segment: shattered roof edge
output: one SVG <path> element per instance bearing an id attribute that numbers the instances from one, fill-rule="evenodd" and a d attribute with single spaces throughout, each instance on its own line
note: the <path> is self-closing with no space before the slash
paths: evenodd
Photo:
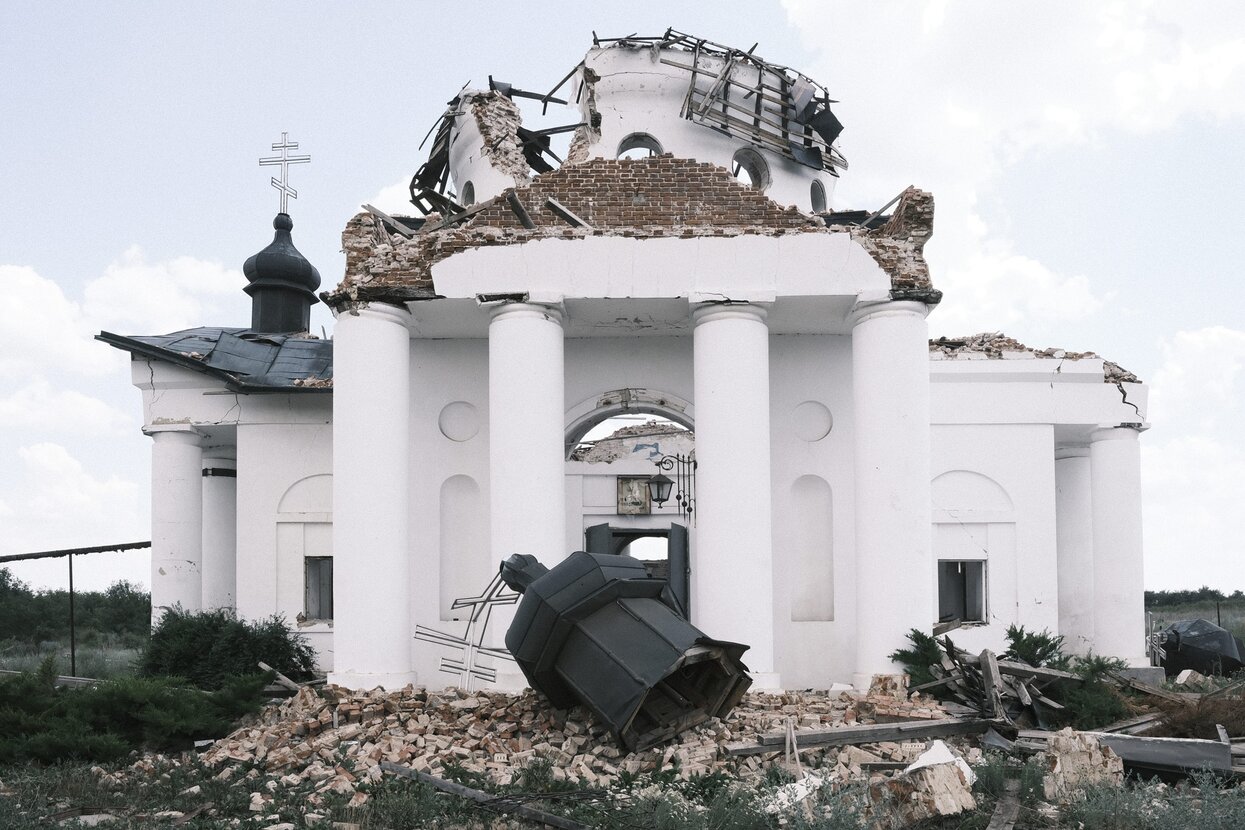
<path id="1" fill-rule="evenodd" d="M 277 394 L 332 393 L 332 386 L 280 386 L 250 383 L 229 372 L 208 365 L 175 351 L 143 342 L 133 338 L 102 330 L 94 339 L 134 355 L 139 354 L 150 358 L 163 360 L 224 381 L 227 390 L 243 394 Z"/>

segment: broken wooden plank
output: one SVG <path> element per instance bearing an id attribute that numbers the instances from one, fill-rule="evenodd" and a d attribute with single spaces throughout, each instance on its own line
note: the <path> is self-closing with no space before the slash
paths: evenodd
<path id="1" fill-rule="evenodd" d="M 1209 692 L 1203 695 L 1203 699 L 1239 693 L 1245 693 L 1245 676 L 1241 679 Z"/>
<path id="2" fill-rule="evenodd" d="M 1106 677 L 1120 685 L 1150 696 L 1186 705 L 1192 705 L 1193 701 L 1184 695 L 1167 691 L 1160 688 L 1114 672 L 1107 672 Z"/>
<path id="3" fill-rule="evenodd" d="M 574 227 L 579 227 L 591 230 L 591 226 L 586 221 L 579 217 L 555 199 L 551 197 L 546 199 L 546 205 L 550 210 L 569 224 Z"/>
<path id="4" fill-rule="evenodd" d="M 1019 788 L 1020 782 L 1015 780 L 1006 781 L 1005 792 L 997 803 L 986 830 L 1012 830 L 1019 816 L 1020 805 L 1019 800 Z"/>
<path id="5" fill-rule="evenodd" d="M 1154 728 L 1163 717 L 1163 713 L 1148 713 L 1138 716 L 1118 721 L 1101 728 L 1099 731 L 1112 733 L 1129 734 L 1141 734 L 1149 729 Z"/>
<path id="6" fill-rule="evenodd" d="M 362 207 L 368 212 L 380 220 L 385 224 L 393 228 L 393 230 L 408 239 L 416 235 L 417 230 L 410 227 L 399 221 L 393 217 L 369 204 L 363 204 Z"/>
<path id="7" fill-rule="evenodd" d="M 283 674 L 262 661 L 256 663 L 260 669 L 267 672 L 271 672 L 274 676 L 274 682 L 280 686 L 294 692 L 299 692 L 302 687 Z"/>
<path id="8" fill-rule="evenodd" d="M 796 736 L 801 747 L 820 747 L 907 740 L 918 740 L 958 735 L 981 734 L 993 724 L 985 719 L 942 719 L 930 721 L 919 721 L 891 724 L 860 725 L 818 730 L 797 731 Z M 726 746 L 730 755 L 747 755 L 782 751 L 786 736 L 786 731 L 763 733 L 755 744 L 734 744 Z"/>
<path id="9" fill-rule="evenodd" d="M 386 761 L 382 761 L 379 766 L 385 772 L 426 783 L 440 790 L 462 797 L 500 812 L 505 812 L 563 830 L 592 830 L 587 825 L 522 804 L 515 804 L 475 789 Z"/>
<path id="10" fill-rule="evenodd" d="M 987 649 L 982 651 L 979 657 L 979 662 L 985 694 L 984 714 L 991 719 L 1008 718 L 1002 701 L 1003 683 L 996 657 L 992 651 Z"/>
<path id="11" fill-rule="evenodd" d="M 1080 684 L 1084 682 L 1083 678 L 1075 673 L 1043 667 L 1035 667 L 1025 663 L 1012 661 L 998 660 L 997 663 L 1000 673 L 1010 676 L 1023 678 L 1027 680 L 1062 680 L 1071 681 Z"/>
<path id="12" fill-rule="evenodd" d="M 537 226 L 524 206 L 518 197 L 515 191 L 509 190 L 506 195 L 507 202 L 511 210 L 524 228 L 529 229 L 535 229 Z"/>

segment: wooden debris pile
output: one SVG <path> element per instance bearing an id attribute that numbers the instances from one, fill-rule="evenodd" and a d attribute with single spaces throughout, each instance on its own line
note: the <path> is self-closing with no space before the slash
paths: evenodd
<path id="1" fill-rule="evenodd" d="M 1044 693 L 1048 687 L 1059 682 L 1082 684 L 1084 679 L 1071 672 L 1032 666 L 1027 663 L 1001 660 L 988 648 L 976 656 L 956 647 L 948 636 L 938 640 L 944 651 L 940 664 L 929 667 L 937 680 L 917 687 L 915 691 L 947 690 L 960 705 L 943 703 L 944 707 L 954 714 L 970 714 L 1014 726 L 1018 723 L 1047 727 L 1047 712 L 1063 711 L 1065 707 Z"/>

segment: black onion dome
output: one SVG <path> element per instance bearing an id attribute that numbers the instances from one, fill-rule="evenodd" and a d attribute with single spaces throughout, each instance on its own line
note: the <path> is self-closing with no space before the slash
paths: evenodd
<path id="1" fill-rule="evenodd" d="M 272 222 L 275 232 L 272 243 L 245 261 L 243 271 L 249 283 L 244 289 L 253 299 L 252 330 L 274 332 L 306 331 L 308 327 L 310 306 L 318 301 L 314 293 L 321 283 L 319 272 L 294 246 L 291 234 L 293 224 L 289 214 L 279 213 Z"/>

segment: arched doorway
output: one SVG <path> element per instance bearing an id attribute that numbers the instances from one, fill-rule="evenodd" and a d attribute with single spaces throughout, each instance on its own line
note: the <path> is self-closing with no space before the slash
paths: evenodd
<path id="1" fill-rule="evenodd" d="M 566 433 L 567 459 L 569 527 L 582 529 L 583 536 L 575 541 L 589 552 L 633 557 L 642 561 L 651 576 L 667 580 L 676 601 L 690 618 L 690 594 L 692 529 L 685 503 L 672 498 L 661 506 L 651 502 L 646 481 L 659 471 L 657 461 L 675 456 L 694 459 L 694 439 L 690 406 L 680 399 L 643 389 L 613 390 L 571 410 Z M 692 487 L 681 479 L 684 500 L 691 496 Z"/>

